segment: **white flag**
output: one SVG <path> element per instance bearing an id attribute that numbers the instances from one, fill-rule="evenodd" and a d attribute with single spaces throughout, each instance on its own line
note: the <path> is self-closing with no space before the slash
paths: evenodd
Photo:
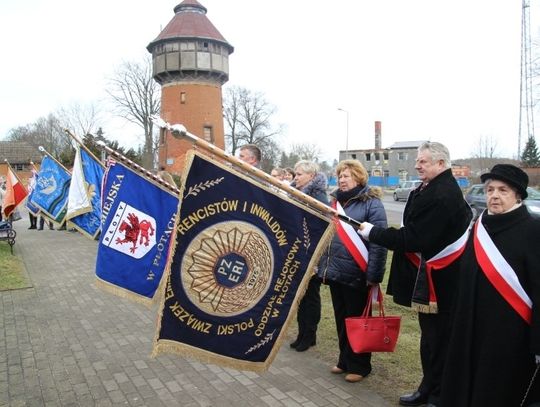
<path id="1" fill-rule="evenodd" d="M 67 220 L 85 213 L 92 211 L 92 206 L 91 199 L 87 191 L 87 187 L 83 171 L 80 147 L 77 147 L 76 152 L 68 198 L 68 203 L 66 217 Z"/>

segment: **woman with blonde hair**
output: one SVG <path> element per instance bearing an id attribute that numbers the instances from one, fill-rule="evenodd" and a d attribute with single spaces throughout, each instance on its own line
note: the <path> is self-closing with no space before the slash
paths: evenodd
<path id="1" fill-rule="evenodd" d="M 368 252 L 367 267 L 362 261 L 357 262 L 351 253 L 351 246 L 347 246 L 340 238 L 340 233 L 336 233 L 326 251 L 321 257 L 318 272 L 323 284 L 329 284 L 332 301 L 338 338 L 339 350 L 338 360 L 335 366 L 331 368 L 331 372 L 335 374 L 347 373 L 344 379 L 349 382 L 359 382 L 371 372 L 371 353 L 355 354 L 351 348 L 347 337 L 345 325 L 345 318 L 361 314 L 367 301 L 370 286 L 377 286 L 383 279 L 387 254 L 386 248 L 363 240 Z M 383 227 L 387 226 L 386 213 L 381 200 L 382 192 L 381 188 L 368 186 L 368 173 L 358 160 L 344 160 L 339 163 L 336 169 L 338 181 L 338 187 L 331 195 L 333 199 L 332 206 L 339 210 L 343 210 L 346 215 L 360 222 L 368 222 Z"/>
<path id="2" fill-rule="evenodd" d="M 290 346 L 300 352 L 304 351 L 316 344 L 316 332 L 321 315 L 320 280 L 315 274 L 311 279 L 304 295 L 299 305 L 297 316 L 298 328 L 298 335 L 295 341 L 290 344 Z M 325 175 L 319 171 L 319 167 L 316 163 L 305 160 L 301 160 L 295 164 L 295 177 L 291 185 L 306 194 L 328 205 L 328 199 L 326 190 L 327 186 L 327 180 Z"/>

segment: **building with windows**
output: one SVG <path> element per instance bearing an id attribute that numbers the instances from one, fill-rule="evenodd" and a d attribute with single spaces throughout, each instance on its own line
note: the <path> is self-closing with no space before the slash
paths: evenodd
<path id="1" fill-rule="evenodd" d="M 153 68 L 153 77 L 161 86 L 161 118 L 172 124 L 182 124 L 191 133 L 206 140 L 224 150 L 224 128 L 222 108 L 222 85 L 228 81 L 229 73 L 229 55 L 233 52 L 233 48 L 225 39 L 206 16 L 207 9 L 196 0 L 185 0 L 174 8 L 175 16 L 154 40 L 146 48 L 152 54 Z M 160 137 L 158 168 L 162 168 L 174 174 L 179 174 L 183 169 L 184 155 L 191 145 L 188 141 L 175 139 L 169 131 L 162 130 Z"/>
<path id="2" fill-rule="evenodd" d="M 42 159 L 42 156 L 38 149 L 26 142 L 0 141 L 0 177 L 6 178 L 7 170 L 7 165 L 6 160 L 16 173 L 22 182 L 26 185 L 28 178 L 32 175 L 31 168 L 32 170 L 31 162 L 33 162 L 39 170 Z"/>
<path id="3" fill-rule="evenodd" d="M 417 150 L 426 140 L 409 141 L 397 142 L 386 148 L 381 148 L 381 122 L 375 121 L 375 149 L 369 149 L 340 151 L 340 160 L 349 159 L 354 159 L 360 161 L 367 171 L 370 177 L 369 182 L 372 185 L 391 187 L 397 186 L 406 181 L 418 179 L 415 163 L 417 155 Z M 471 175 L 470 165 L 452 165 L 452 173 L 461 187 L 468 187 Z"/>
<path id="4" fill-rule="evenodd" d="M 418 147 L 427 140 L 397 142 L 383 149 L 382 146 L 381 121 L 375 121 L 375 148 L 371 149 L 340 151 L 340 160 L 347 159 L 355 159 L 361 162 L 368 172 L 370 176 L 370 183 L 383 186 L 395 186 L 406 180 L 417 179 L 417 173 L 415 169 L 415 163 Z"/>

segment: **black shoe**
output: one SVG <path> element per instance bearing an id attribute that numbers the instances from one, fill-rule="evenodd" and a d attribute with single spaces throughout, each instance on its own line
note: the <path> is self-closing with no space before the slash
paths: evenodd
<path id="1" fill-rule="evenodd" d="M 300 335 L 298 335 L 296 339 L 294 340 L 296 341 L 291 342 L 290 345 L 291 348 L 298 348 L 296 347 L 300 344 L 301 340 L 302 339 Z"/>
<path id="2" fill-rule="evenodd" d="M 35 226 L 31 226 L 27 229 L 31 230 L 32 229 L 36 229 L 36 227 Z"/>
<path id="3" fill-rule="evenodd" d="M 39 229 L 36 229 L 40 231 L 44 229 L 42 228 L 38 228 Z"/>
<path id="4" fill-rule="evenodd" d="M 437 407 L 435 404 L 429 403 L 425 406 L 428 407 Z"/>
<path id="5" fill-rule="evenodd" d="M 399 399 L 399 404 L 405 406 L 420 406 L 427 403 L 428 399 L 428 396 L 419 392 L 420 391 L 415 391 L 414 393 L 401 396 Z"/>
<path id="6" fill-rule="evenodd" d="M 305 351 L 311 347 L 316 345 L 316 338 L 312 337 L 311 339 L 307 337 L 304 337 L 296 347 L 296 351 L 301 352 Z"/>

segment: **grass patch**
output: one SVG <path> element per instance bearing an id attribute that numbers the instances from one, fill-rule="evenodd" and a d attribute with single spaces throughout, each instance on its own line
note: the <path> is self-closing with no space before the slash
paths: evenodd
<path id="1" fill-rule="evenodd" d="M 419 349 L 420 333 L 418 323 L 417 313 L 409 308 L 394 304 L 390 296 L 385 295 L 385 315 L 402 315 L 400 333 L 395 352 L 391 353 L 372 353 L 372 371 L 368 378 L 359 385 L 368 387 L 391 403 L 395 403 L 400 395 L 414 391 L 419 384 L 422 377 L 422 371 L 420 362 Z M 322 284 L 321 289 L 322 312 L 317 334 L 317 346 L 310 348 L 309 352 L 325 362 L 329 369 L 337 363 L 338 350 L 337 336 L 329 287 Z M 389 252 L 386 268 L 385 278 L 382 284 L 383 294 L 386 290 L 392 251 Z M 295 338 L 297 333 L 297 329 L 291 329 L 289 334 L 291 340 Z"/>
<path id="2" fill-rule="evenodd" d="M 26 270 L 22 261 L 18 256 L 11 254 L 10 247 L 6 242 L 0 242 L 0 290 L 5 290 L 27 288 L 32 286 L 26 273 Z"/>

